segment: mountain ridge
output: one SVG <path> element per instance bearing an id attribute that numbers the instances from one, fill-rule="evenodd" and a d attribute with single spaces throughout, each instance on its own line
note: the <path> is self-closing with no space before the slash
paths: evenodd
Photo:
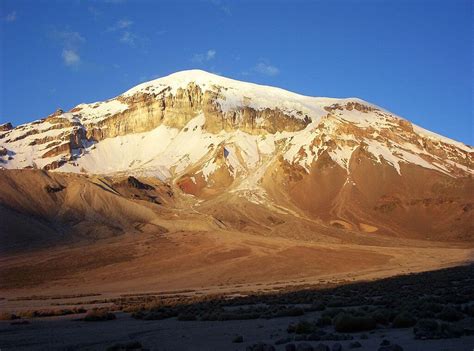
<path id="1" fill-rule="evenodd" d="M 58 111 L 44 119 L 21 126 L 0 131 L 0 166 L 7 169 L 35 168 L 64 173 L 81 173 L 87 176 L 116 177 L 132 176 L 158 179 L 167 184 L 177 193 L 193 197 L 191 209 L 184 205 L 186 211 L 200 211 L 233 228 L 241 228 L 243 223 L 259 232 L 261 225 L 284 214 L 315 221 L 326 227 L 366 233 L 378 233 L 415 238 L 436 238 L 440 240 L 470 240 L 474 231 L 474 182 L 474 148 L 432 133 L 402 118 L 359 99 L 335 99 L 307 97 L 279 89 L 240 82 L 200 71 L 178 73 L 140 85 L 113 99 L 102 102 L 77 106 L 68 112 Z"/>
<path id="2" fill-rule="evenodd" d="M 402 118 L 358 98 L 339 99 L 311 97 L 301 95 L 278 88 L 237 81 L 198 70 L 179 72 L 141 84 L 112 99 L 89 104 L 80 104 L 66 113 L 60 110 L 44 119 L 16 127 L 8 126 L 0 134 L 1 147 L 8 151 L 10 143 L 12 151 L 16 153 L 14 142 L 36 134 L 43 137 L 31 141 L 26 145 L 20 145 L 19 149 L 24 149 L 34 154 L 18 162 L 12 154 L 7 155 L 5 150 L 1 161 L 4 168 L 23 168 L 33 166 L 34 161 L 39 168 L 53 169 L 60 168 L 64 163 L 80 156 L 81 150 L 86 150 L 102 140 L 119 136 L 150 131 L 162 125 L 172 128 L 183 130 L 190 121 L 201 113 L 205 115 L 205 129 L 215 134 L 223 130 L 228 131 L 240 130 L 250 134 L 274 134 L 278 132 L 292 132 L 301 131 L 311 124 L 315 126 L 325 117 L 337 114 L 345 109 L 350 111 L 343 114 L 343 120 L 368 127 L 381 123 L 388 117 L 407 128 L 413 128 L 413 132 L 425 139 L 450 145 L 472 154 L 472 147 L 441 136 L 414 125 Z M 40 149 L 44 152 L 40 155 L 33 155 L 37 152 L 30 147 L 37 143 L 52 142 Z M 48 164 L 40 161 L 53 157 L 57 158 Z M 32 126 L 43 125 L 50 128 L 36 129 Z M 53 133 L 64 129 L 64 134 Z M 63 153 L 70 158 L 59 157 Z M 362 113 L 348 113 L 356 110 Z M 138 111 L 129 113 L 133 109 Z M 75 171 L 69 167 L 68 171 Z"/>

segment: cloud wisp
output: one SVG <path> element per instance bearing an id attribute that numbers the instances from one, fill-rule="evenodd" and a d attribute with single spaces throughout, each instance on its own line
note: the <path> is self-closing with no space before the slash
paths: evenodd
<path id="1" fill-rule="evenodd" d="M 77 52 L 71 49 L 63 49 L 62 53 L 62 57 L 64 62 L 67 66 L 77 66 L 80 62 L 80 57 Z"/>
<path id="2" fill-rule="evenodd" d="M 276 76 L 280 73 L 280 69 L 277 67 L 269 63 L 268 60 L 262 59 L 260 59 L 255 66 L 254 66 L 247 70 L 242 71 L 241 73 L 243 76 L 247 76 L 255 74 L 266 75 L 264 76 L 272 77 Z"/>
<path id="3" fill-rule="evenodd" d="M 227 1 L 217 0 L 210 0 L 211 5 L 212 4 L 218 9 L 228 16 L 231 16 L 232 14 L 229 4 L 228 5 Z"/>
<path id="4" fill-rule="evenodd" d="M 140 38 L 130 29 L 134 23 L 134 22 L 128 19 L 122 19 L 118 21 L 113 25 L 107 28 L 107 32 L 116 32 L 120 34 L 118 39 L 120 43 L 126 44 L 130 46 L 135 46 L 137 42 Z"/>
<path id="5" fill-rule="evenodd" d="M 277 67 L 265 62 L 260 62 L 254 67 L 254 71 L 261 74 L 268 76 L 275 76 L 279 74 L 281 72 L 280 71 Z"/>
<path id="6" fill-rule="evenodd" d="M 114 24 L 114 25 L 107 28 L 107 31 L 111 31 L 111 32 L 125 29 L 129 28 L 133 23 L 133 21 L 126 19 L 122 19 L 118 21 Z"/>
<path id="7" fill-rule="evenodd" d="M 213 49 L 209 49 L 207 52 L 203 53 L 197 53 L 192 56 L 191 60 L 194 64 L 195 63 L 201 64 L 212 60 L 216 57 L 217 52 Z"/>
<path id="8" fill-rule="evenodd" d="M 16 21 L 17 17 L 17 15 L 16 11 L 13 11 L 9 13 L 2 19 L 6 22 L 12 22 Z"/>
<path id="9" fill-rule="evenodd" d="M 72 31 L 57 31 L 57 30 L 53 32 L 53 37 L 61 43 L 62 48 L 61 57 L 65 65 L 69 67 L 76 68 L 81 64 L 81 57 L 79 51 L 80 47 L 86 41 L 84 37 L 78 32 Z"/>
<path id="10" fill-rule="evenodd" d="M 136 41 L 136 35 L 129 31 L 124 31 L 126 32 L 123 32 L 119 40 L 121 42 L 127 44 L 131 46 L 134 46 Z"/>

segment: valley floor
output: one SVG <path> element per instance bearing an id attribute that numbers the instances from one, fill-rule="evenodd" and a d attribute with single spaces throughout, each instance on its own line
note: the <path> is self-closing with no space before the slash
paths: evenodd
<path id="1" fill-rule="evenodd" d="M 473 264 L 423 273 L 406 275 L 363 283 L 348 283 L 295 289 L 276 293 L 256 294 L 229 300 L 223 294 L 205 302 L 193 296 L 193 291 L 176 292 L 167 297 L 157 292 L 153 294 L 122 295 L 120 299 L 108 299 L 109 302 L 100 303 L 102 296 L 50 298 L 34 296 L 17 301 L 29 305 L 33 301 L 63 308 L 66 304 L 86 306 L 88 308 L 92 306 L 109 306 L 109 310 L 113 310 L 113 304 L 122 304 L 122 309 L 134 308 L 144 301 L 163 301 L 176 299 L 169 305 L 168 311 L 188 311 L 179 313 L 178 316 L 161 317 L 155 314 L 151 319 L 146 314 L 146 307 L 139 307 L 146 315 L 130 314 L 129 312 L 115 312 L 116 320 L 86 321 L 84 313 L 49 318 L 30 318 L 12 321 L 0 321 L 0 346 L 2 350 L 121 350 L 118 345 L 138 345 L 137 350 L 246 350 L 257 344 L 265 343 L 272 350 L 285 350 L 288 344 L 316 346 L 322 343 L 332 348 L 334 344 L 341 343 L 343 349 L 378 350 L 382 344 L 400 345 L 404 351 L 433 350 L 471 351 L 474 344 Z M 365 330 L 337 330 L 338 320 L 342 314 L 374 316 L 378 323 Z M 396 326 L 394 322 L 387 321 L 402 310 L 419 321 L 411 326 Z M 426 319 L 434 323 L 437 329 L 427 328 L 421 326 Z M 322 319 L 333 316 L 333 324 L 320 324 Z M 95 299 L 89 306 L 78 301 Z M 360 326 L 357 323 L 349 327 L 353 329 Z M 248 312 L 255 314 L 249 318 Z M 178 298 L 187 296 L 188 300 Z M 212 312 L 214 316 L 205 315 Z"/>
<path id="2" fill-rule="evenodd" d="M 99 294 L 103 297 L 113 297 L 121 294 L 191 290 L 197 294 L 207 294 L 234 291 L 244 292 L 267 290 L 289 286 L 300 286 L 330 282 L 337 283 L 376 279 L 411 272 L 421 272 L 473 261 L 474 249 L 465 246 L 392 238 L 367 239 L 365 243 L 359 238 L 358 244 L 351 244 L 349 233 L 347 243 L 319 242 L 260 236 L 229 231 L 195 232 L 188 231 L 153 235 L 128 235 L 98 241 L 90 245 L 79 245 L 51 248 L 18 254 L 3 255 L 0 259 L 0 298 L 0 309 L 5 310 L 27 309 L 38 306 L 38 302 L 10 301 L 14 298 L 35 295 Z"/>

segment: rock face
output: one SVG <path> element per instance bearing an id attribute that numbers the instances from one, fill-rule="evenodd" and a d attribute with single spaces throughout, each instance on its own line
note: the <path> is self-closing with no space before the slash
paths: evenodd
<path id="1" fill-rule="evenodd" d="M 4 168 L 36 168 L 78 173 L 143 175 L 157 177 L 173 184 L 182 191 L 204 199 L 214 199 L 224 194 L 246 198 L 257 204 L 267 206 L 271 203 L 293 205 L 304 214 L 338 228 L 365 232 L 416 235 L 428 229 L 433 238 L 453 237 L 470 239 L 473 231 L 473 175 L 474 148 L 435 134 L 360 99 L 338 99 L 307 97 L 276 88 L 241 82 L 194 70 L 181 72 L 139 85 L 110 100 L 89 104 L 81 104 L 67 112 L 60 110 L 43 119 L 13 128 L 11 124 L 0 126 L 0 166 Z"/>
<path id="2" fill-rule="evenodd" d="M 12 129 L 13 129 L 13 128 L 12 124 L 8 122 L 9 123 L 1 124 L 0 125 L 0 131 L 8 131 Z"/>

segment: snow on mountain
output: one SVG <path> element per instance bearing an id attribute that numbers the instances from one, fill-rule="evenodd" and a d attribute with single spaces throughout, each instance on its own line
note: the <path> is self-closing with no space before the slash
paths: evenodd
<path id="1" fill-rule="evenodd" d="M 248 182 L 250 175 L 254 181 L 246 187 L 253 187 L 278 158 L 292 165 L 302 167 L 307 173 L 322 154 L 326 154 L 349 174 L 355 153 L 366 152 L 373 162 L 388 164 L 399 174 L 403 173 L 402 164 L 412 164 L 454 177 L 473 174 L 474 148 L 430 132 L 363 100 L 308 97 L 272 87 L 237 81 L 198 70 L 180 72 L 139 85 L 112 99 L 102 102 L 78 105 L 69 112 L 58 111 L 47 118 L 13 128 L 0 128 L 0 166 L 6 168 L 22 168 L 35 167 L 67 172 L 81 172 L 107 174 L 125 172 L 150 175 L 165 179 L 177 179 L 187 174 L 204 182 L 217 184 L 225 178 L 225 184 L 235 181 L 235 187 Z M 212 178 L 218 172 L 220 181 Z M 256 172 L 262 175 L 254 179 Z"/>
<path id="2" fill-rule="evenodd" d="M 223 94 L 216 101 L 223 112 L 228 112 L 239 108 L 245 106 L 256 109 L 281 109 L 298 118 L 302 118 L 306 115 L 311 115 L 316 116 L 324 114 L 323 106 L 330 104 L 340 100 L 325 98 L 317 98 L 305 96 L 290 92 L 279 88 L 238 81 L 213 74 L 200 70 L 189 70 L 175 73 L 168 76 L 141 84 L 125 92 L 123 96 L 129 97 L 138 94 L 176 94 L 178 89 L 187 87 L 189 83 L 193 83 L 201 87 L 205 90 L 217 91 Z"/>

